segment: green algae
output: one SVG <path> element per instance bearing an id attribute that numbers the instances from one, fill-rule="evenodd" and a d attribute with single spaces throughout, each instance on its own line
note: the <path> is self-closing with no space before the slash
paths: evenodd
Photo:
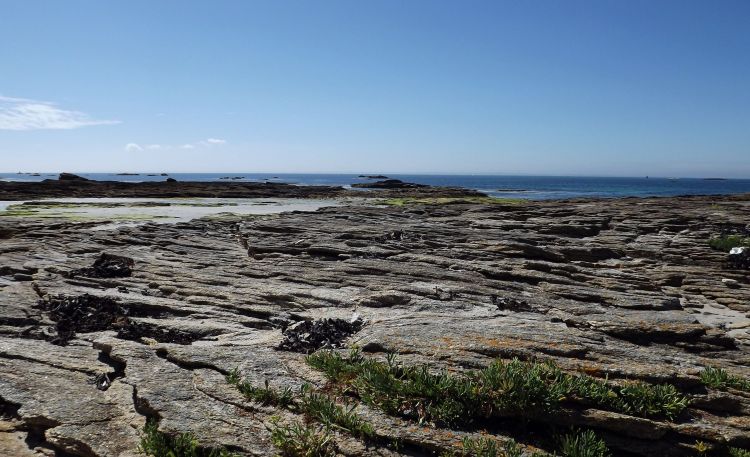
<path id="1" fill-rule="evenodd" d="M 400 206 L 421 204 L 426 205 L 466 204 L 513 205 L 519 205 L 524 203 L 524 199 L 500 198 L 485 196 L 469 196 L 465 197 L 429 197 L 425 198 L 411 197 L 404 197 L 381 200 L 381 203 L 390 206 Z"/>
<path id="2" fill-rule="evenodd" d="M 10 205 L 6 209 L 10 211 L 19 210 L 32 210 L 36 211 L 43 210 L 68 209 L 115 208 L 163 207 L 177 206 L 194 207 L 204 207 L 208 208 L 219 207 L 231 207 L 238 206 L 238 203 L 232 202 L 173 202 L 151 201 L 119 202 L 54 202 L 33 201 Z"/>
<path id="3" fill-rule="evenodd" d="M 139 214 L 125 214 L 103 215 L 90 214 L 79 212 L 45 212 L 33 210 L 8 210 L 0 213 L 0 217 L 11 218 L 53 219 L 64 219 L 70 221 L 146 221 L 158 219 L 169 219 L 171 216 L 163 215 Z"/>

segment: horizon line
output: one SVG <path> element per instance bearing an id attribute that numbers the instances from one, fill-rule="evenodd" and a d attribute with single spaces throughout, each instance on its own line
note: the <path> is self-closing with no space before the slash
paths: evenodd
<path id="1" fill-rule="evenodd" d="M 107 174 L 114 175 L 126 173 L 136 175 L 159 174 L 163 173 L 172 174 L 262 174 L 289 175 L 339 175 L 343 176 L 356 175 L 435 176 L 476 176 L 499 177 L 543 177 L 566 178 L 619 178 L 642 179 L 672 179 L 735 180 L 748 180 L 750 177 L 727 177 L 711 175 L 707 176 L 684 176 L 668 175 L 664 176 L 652 175 L 608 175 L 586 174 L 579 175 L 557 174 L 496 173 L 456 173 L 434 172 L 385 172 L 381 171 L 375 172 L 292 172 L 270 171 L 221 171 L 217 172 L 189 171 L 47 171 L 19 172 L 0 172 L 3 175 L 59 174 L 64 172 L 75 174 Z"/>

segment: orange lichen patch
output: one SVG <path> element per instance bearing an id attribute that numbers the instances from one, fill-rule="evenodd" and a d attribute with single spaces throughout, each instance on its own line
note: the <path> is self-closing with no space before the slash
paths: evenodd
<path id="1" fill-rule="evenodd" d="M 454 340 L 453 338 L 447 337 L 443 337 L 439 339 L 447 346 L 453 346 L 455 341 Z"/>
<path id="2" fill-rule="evenodd" d="M 476 336 L 467 336 L 466 341 L 473 342 L 480 346 L 488 349 L 513 351 L 524 350 L 529 350 L 549 354 L 569 354 L 571 353 L 585 351 L 584 347 L 580 345 L 553 341 L 548 341 L 542 342 L 525 340 L 514 338 L 488 337 L 477 335 Z"/>
<path id="3" fill-rule="evenodd" d="M 478 344 L 492 348 L 528 348 L 532 346 L 531 342 L 523 340 L 517 339 L 490 337 L 476 335 L 467 337 L 467 342 L 472 340 Z"/>
<path id="4" fill-rule="evenodd" d="M 605 373 L 600 366 L 596 366 L 588 364 L 577 365 L 578 370 L 588 375 L 595 377 L 603 377 Z"/>
<path id="5" fill-rule="evenodd" d="M 731 417 L 726 419 L 726 422 L 736 427 L 745 429 L 749 429 L 750 427 L 750 417 L 745 416 L 747 417 Z"/>
<path id="6" fill-rule="evenodd" d="M 462 435 L 458 434 L 452 430 L 440 428 L 435 428 L 427 426 L 421 426 L 414 425 L 407 427 L 408 435 L 419 435 L 428 436 L 432 439 L 450 446 L 460 446 Z"/>
<path id="7" fill-rule="evenodd" d="M 664 332 L 687 333 L 692 333 L 705 332 L 705 327 L 700 325 L 690 324 L 684 324 L 678 323 L 672 324 L 666 323 L 668 324 L 663 324 L 657 325 L 653 327 L 656 331 Z"/>

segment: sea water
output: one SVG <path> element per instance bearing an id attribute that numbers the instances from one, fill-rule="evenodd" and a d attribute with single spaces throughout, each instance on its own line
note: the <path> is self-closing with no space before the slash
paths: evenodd
<path id="1" fill-rule="evenodd" d="M 478 190 L 492 196 L 541 200 L 547 199 L 621 197 L 734 194 L 750 192 L 750 179 L 715 179 L 648 177 L 578 177 L 542 176 L 463 175 L 389 174 L 388 177 L 405 181 L 436 186 L 452 186 Z M 307 174 L 230 172 L 226 173 L 170 173 L 169 177 L 182 181 L 261 182 L 278 182 L 301 185 L 323 185 L 348 187 L 355 183 L 374 181 L 356 174 Z M 166 175 L 142 173 L 129 175 L 103 173 L 79 173 L 80 176 L 95 180 L 107 180 L 135 182 L 166 180 Z M 57 174 L 38 174 L 0 173 L 0 180 L 11 181 L 39 181 L 45 179 L 56 179 Z"/>

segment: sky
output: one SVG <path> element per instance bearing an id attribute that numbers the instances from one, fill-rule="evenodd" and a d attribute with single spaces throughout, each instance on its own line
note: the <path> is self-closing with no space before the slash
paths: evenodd
<path id="1" fill-rule="evenodd" d="M 343 172 L 636 176 L 750 177 L 750 2 L 743 0 L 700 1 L 686 0 L 523 0 L 234 1 L 142 0 L 114 1 L 0 0 L 0 172 Z"/>

